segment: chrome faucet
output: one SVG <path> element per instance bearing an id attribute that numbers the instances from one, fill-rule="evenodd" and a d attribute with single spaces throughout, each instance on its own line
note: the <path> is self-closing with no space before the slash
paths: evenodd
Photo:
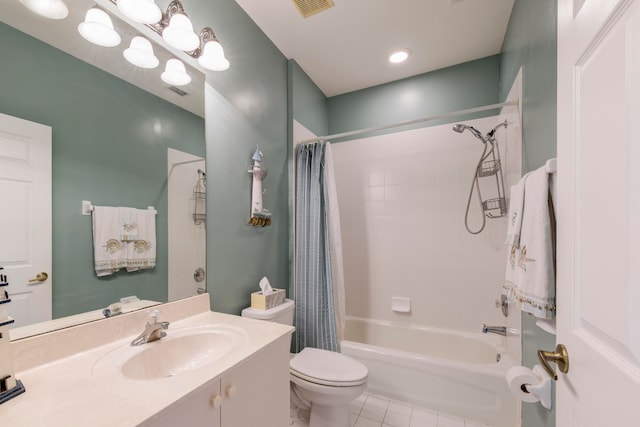
<path id="1" fill-rule="evenodd" d="M 488 326 L 484 324 L 482 329 L 482 333 L 491 333 L 506 336 L 507 334 L 507 328 L 504 326 Z"/>
<path id="2" fill-rule="evenodd" d="M 158 322 L 158 316 L 162 313 L 158 310 L 154 309 L 149 311 L 149 318 L 143 332 L 130 343 L 133 347 L 161 339 L 168 334 L 164 331 L 169 328 L 169 322 Z"/>

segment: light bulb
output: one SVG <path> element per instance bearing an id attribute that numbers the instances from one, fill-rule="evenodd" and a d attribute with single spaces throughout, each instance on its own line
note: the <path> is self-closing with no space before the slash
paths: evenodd
<path id="1" fill-rule="evenodd" d="M 165 70 L 161 75 L 161 79 L 166 83 L 170 85 L 176 86 L 180 86 L 188 84 L 191 82 L 191 77 L 186 72 L 184 64 L 180 60 L 172 58 L 168 60 L 166 65 Z"/>
<path id="2" fill-rule="evenodd" d="M 401 49 L 391 54 L 388 59 L 390 63 L 399 63 L 403 62 L 409 58 L 411 51 L 408 49 Z"/>
<path id="3" fill-rule="evenodd" d="M 63 19 L 67 17 L 69 12 L 67 7 L 63 0 L 19 0 L 23 5 L 36 14 L 52 19 Z"/>
<path id="4" fill-rule="evenodd" d="M 125 16 L 139 23 L 146 24 L 152 24 L 156 23 L 162 19 L 162 12 L 158 6 L 156 5 L 154 0 L 117 0 L 117 7 Z"/>
<path id="5" fill-rule="evenodd" d="M 158 58 L 154 55 L 151 43 L 145 37 L 137 36 L 131 40 L 130 47 L 123 52 L 123 55 L 128 62 L 139 67 L 149 69 L 156 68 L 159 64 Z"/>
<path id="6" fill-rule="evenodd" d="M 223 71 L 229 68 L 229 61 L 225 58 L 223 49 L 220 43 L 216 40 L 212 40 L 205 44 L 202 54 L 198 59 L 198 63 L 204 68 L 215 71 Z"/>
<path id="7" fill-rule="evenodd" d="M 78 25 L 78 30 L 83 38 L 97 45 L 107 47 L 113 47 L 120 44 L 121 39 L 118 33 L 114 30 L 112 22 L 108 14 L 104 10 L 94 7 L 87 11 L 84 22 Z"/>
<path id="8" fill-rule="evenodd" d="M 194 33 L 192 23 L 186 15 L 180 14 L 174 14 L 171 18 L 167 27 L 163 30 L 162 37 L 170 46 L 183 51 L 192 51 L 199 47 L 200 41 L 198 36 Z"/>

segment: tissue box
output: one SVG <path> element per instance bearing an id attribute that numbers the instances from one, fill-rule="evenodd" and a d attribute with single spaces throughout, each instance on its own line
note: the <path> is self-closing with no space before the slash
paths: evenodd
<path id="1" fill-rule="evenodd" d="M 263 295 L 262 291 L 255 292 L 251 293 L 251 307 L 264 310 L 273 308 L 283 303 L 285 298 L 285 289 L 278 289 L 274 288 L 272 294 L 267 295 Z"/>

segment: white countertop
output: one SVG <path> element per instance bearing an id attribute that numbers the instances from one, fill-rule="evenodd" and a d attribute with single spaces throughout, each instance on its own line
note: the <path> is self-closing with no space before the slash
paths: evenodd
<path id="1" fill-rule="evenodd" d="M 27 392 L 0 406 L 0 425 L 5 426 L 65 426 L 135 426 L 214 378 L 223 374 L 236 365 L 250 358 L 266 346 L 279 339 L 289 340 L 293 327 L 213 312 L 205 312 L 172 322 L 167 333 L 171 334 L 171 329 L 210 323 L 221 323 L 242 329 L 247 333 L 249 338 L 247 344 L 215 362 L 188 373 L 156 380 L 133 380 L 118 376 L 108 381 L 101 380 L 91 372 L 94 363 L 110 351 L 124 345 L 128 345 L 134 336 L 130 336 L 16 373 L 16 377 L 23 382 Z"/>

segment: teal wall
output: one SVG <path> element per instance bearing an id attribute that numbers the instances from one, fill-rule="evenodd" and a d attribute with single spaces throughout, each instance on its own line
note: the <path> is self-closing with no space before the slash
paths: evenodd
<path id="1" fill-rule="evenodd" d="M 501 71 L 501 99 L 505 98 L 519 69 L 523 66 L 523 174 L 543 165 L 546 160 L 556 156 L 556 103 L 557 31 L 557 0 L 516 0 L 514 6 L 502 50 Z M 551 350 L 555 348 L 555 336 L 548 334 L 535 326 L 535 320 L 531 315 L 522 314 L 523 334 L 523 365 L 531 367 L 538 362 L 536 355 L 538 349 Z M 536 403 L 523 403 L 523 427 L 555 427 L 555 410 L 549 411 Z"/>
<path id="2" fill-rule="evenodd" d="M 56 318 L 106 306 L 123 296 L 136 295 L 142 298 L 163 301 L 167 300 L 167 197 L 166 190 L 167 146 L 204 156 L 204 126 L 203 119 L 51 47 L 0 22 L 0 112 L 47 125 L 52 127 L 53 223 L 53 314 Z M 97 278 L 93 269 L 91 216 L 80 215 L 81 200 L 89 200 L 98 205 L 145 207 L 150 205 L 157 207 L 157 265 L 155 269 L 133 274 L 121 272 L 106 278 Z M 159 134 L 153 131 L 155 122 L 161 123 L 162 130 Z"/>
<path id="3" fill-rule="evenodd" d="M 207 286 L 210 293 L 213 310 L 237 314 L 245 307 L 250 305 L 250 293 L 257 290 L 259 280 L 266 275 L 274 287 L 287 288 L 289 279 L 289 232 L 287 139 L 287 60 L 245 13 L 233 0 L 202 1 L 184 3 L 196 29 L 211 25 L 225 50 L 231 65 L 227 72 L 208 72 L 207 79 L 210 88 L 206 93 L 207 208 Z M 272 212 L 273 225 L 263 228 L 254 228 L 246 224 L 250 216 L 251 177 L 248 171 L 253 153 L 258 143 L 264 155 L 269 174 L 265 181 L 264 207 Z"/>
<path id="4" fill-rule="evenodd" d="M 316 135 L 320 136 L 327 134 L 329 130 L 328 107 L 327 98 L 322 92 L 295 61 L 296 60 L 290 59 L 288 68 L 289 74 L 289 109 L 290 121 L 295 120 L 299 122 Z"/>
<path id="5" fill-rule="evenodd" d="M 329 114 L 329 133 L 333 134 L 389 124 L 498 103 L 500 60 L 500 55 L 495 55 L 393 82 L 329 98 L 328 102 Z M 482 113 L 431 122 L 427 125 L 432 125 L 493 115 L 495 110 Z M 404 129 L 421 127 L 425 124 L 419 124 Z M 396 132 L 400 129 L 392 129 L 385 132 Z"/>

